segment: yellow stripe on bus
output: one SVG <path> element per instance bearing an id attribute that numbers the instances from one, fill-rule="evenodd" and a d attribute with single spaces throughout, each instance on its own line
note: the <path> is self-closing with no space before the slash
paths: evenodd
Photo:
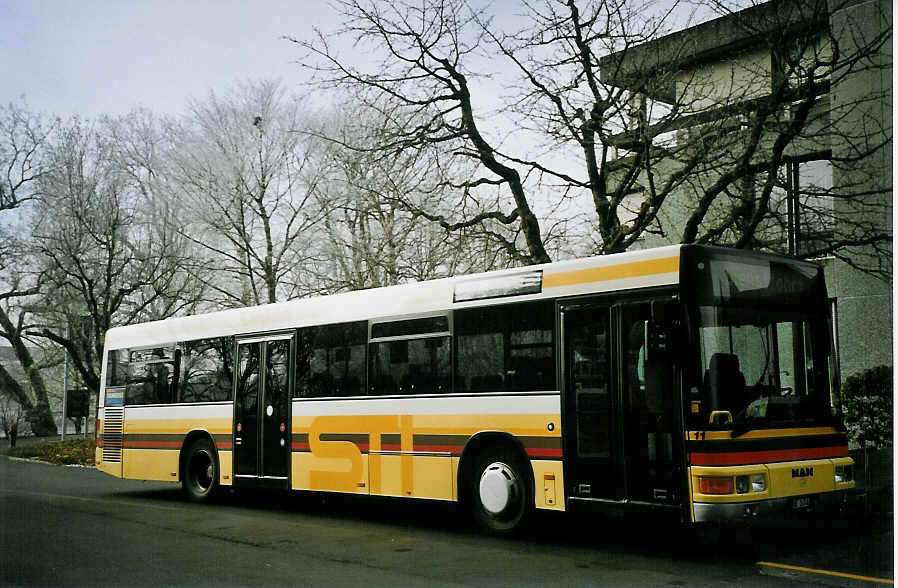
<path id="1" fill-rule="evenodd" d="M 773 429 L 769 430 L 752 430 L 736 438 L 741 440 L 748 439 L 759 439 L 804 436 L 825 435 L 835 434 L 839 432 L 835 427 L 811 427 L 809 428 Z M 692 441 L 699 440 L 705 441 L 710 440 L 728 440 L 733 439 L 732 435 L 732 431 L 686 431 L 685 436 L 686 440 Z"/>
<path id="2" fill-rule="evenodd" d="M 552 288 L 587 283 L 646 276 L 656 274 L 673 273 L 679 271 L 679 256 L 599 267 L 555 273 L 548 273 L 543 276 L 543 288 Z"/>

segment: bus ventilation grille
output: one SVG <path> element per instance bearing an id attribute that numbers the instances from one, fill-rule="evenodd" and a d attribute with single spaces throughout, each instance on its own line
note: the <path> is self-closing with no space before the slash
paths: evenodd
<path id="1" fill-rule="evenodd" d="M 104 462 L 121 462 L 121 456 L 123 436 L 123 426 L 124 408 L 105 408 L 104 412 L 103 431 L 103 453 L 102 458 Z"/>

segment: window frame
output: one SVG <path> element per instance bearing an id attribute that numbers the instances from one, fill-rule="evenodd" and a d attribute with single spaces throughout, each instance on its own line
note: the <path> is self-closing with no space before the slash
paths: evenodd
<path id="1" fill-rule="evenodd" d="M 455 374 L 454 313 L 452 309 L 443 311 L 419 313 L 394 317 L 369 319 L 368 338 L 366 349 L 366 356 L 367 386 L 365 391 L 367 397 L 378 398 L 393 396 L 405 397 L 432 396 L 441 396 L 455 393 Z M 447 385 L 445 390 L 441 392 L 433 390 L 419 393 L 407 393 L 399 392 L 383 394 L 373 392 L 372 385 L 376 376 L 374 366 L 375 355 L 371 345 L 388 344 L 422 340 L 444 340 L 448 351 L 448 364 L 445 377 Z M 410 326 L 416 321 L 445 318 L 446 330 L 418 331 L 411 329 L 405 334 L 390 335 L 374 337 L 374 332 L 379 325 L 400 325 L 404 323 Z M 393 365 L 391 352 L 389 365 Z"/>

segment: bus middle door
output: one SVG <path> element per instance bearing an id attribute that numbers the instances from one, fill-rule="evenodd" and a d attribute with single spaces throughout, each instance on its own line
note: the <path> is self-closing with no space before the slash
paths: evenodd
<path id="1" fill-rule="evenodd" d="M 234 409 L 234 483 L 263 483 L 267 486 L 288 488 L 291 442 L 290 401 L 290 378 L 292 334 L 238 340 L 237 378 Z"/>

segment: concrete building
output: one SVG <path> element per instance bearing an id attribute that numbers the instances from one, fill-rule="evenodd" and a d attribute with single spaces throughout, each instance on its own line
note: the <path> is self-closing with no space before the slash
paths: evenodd
<path id="1" fill-rule="evenodd" d="M 868 367 L 892 363 L 891 235 L 892 231 L 892 3 L 888 0 L 774 0 L 614 53 L 600 60 L 602 81 L 625 92 L 632 104 L 629 127 L 614 138 L 621 169 L 639 148 L 656 154 L 634 189 L 634 201 L 642 203 L 646 184 L 683 176 L 657 216 L 655 230 L 641 240 L 644 247 L 676 242 L 697 209 L 706 206 L 697 234 L 717 243 L 738 243 L 740 222 L 749 223 L 761 206 L 766 212 L 748 246 L 815 259 L 824 264 L 837 319 L 841 379 Z M 831 243 L 842 244 L 835 252 L 826 251 Z M 706 197 L 724 186 L 713 200 Z"/>

